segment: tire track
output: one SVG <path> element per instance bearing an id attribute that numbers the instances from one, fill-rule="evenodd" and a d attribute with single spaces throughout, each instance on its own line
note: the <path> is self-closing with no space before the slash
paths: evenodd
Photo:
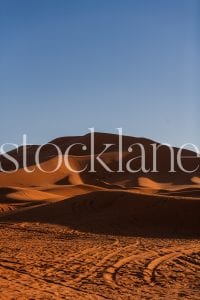
<path id="1" fill-rule="evenodd" d="M 17 276 L 19 280 L 19 276 L 23 275 L 28 277 L 34 280 L 36 280 L 40 282 L 44 282 L 46 284 L 52 284 L 56 286 L 61 286 L 67 289 L 67 293 L 70 293 L 70 295 L 74 295 L 75 298 L 73 299 L 78 299 L 81 295 L 81 294 L 85 295 L 84 294 L 88 295 L 87 291 L 85 291 L 76 287 L 72 285 L 69 285 L 69 282 L 67 285 L 62 283 L 62 282 L 55 280 L 53 280 L 35 275 L 33 275 L 33 274 L 16 266 L 11 266 L 0 263 L 0 268 L 5 269 L 6 269 L 9 271 L 19 274 L 18 276 Z M 32 287 L 30 284 L 28 279 L 25 281 L 24 279 L 20 284 L 29 288 L 33 288 Z M 103 295 L 99 295 L 98 293 L 91 293 L 90 291 L 91 296 L 92 294 L 97 297 L 99 298 L 97 299 L 111 299 Z M 52 292 L 45 290 L 45 292 L 51 294 L 52 296 Z M 6 278 L 5 278 L 0 274 L 0 278 L 1 277 L 6 280 L 8 279 Z M 9 262 L 10 264 L 10 261 L 5 260 L 5 262 Z M 74 294 L 74 292 L 78 292 L 78 294 Z"/>
<path id="2" fill-rule="evenodd" d="M 101 270 L 106 268 L 105 264 L 109 264 L 109 261 L 112 265 L 112 261 L 113 257 L 115 260 L 117 255 L 122 255 L 121 252 L 128 251 L 129 251 L 136 248 L 140 242 L 138 240 L 136 243 L 126 246 L 122 248 L 118 245 L 119 241 L 117 239 L 113 244 L 113 246 L 117 248 L 116 250 L 112 250 L 106 255 L 98 261 L 98 257 L 103 253 L 106 251 L 107 247 L 104 249 L 101 247 L 99 252 L 95 251 L 92 256 L 89 257 L 89 261 L 85 261 L 87 262 L 84 264 L 77 265 L 73 268 L 69 269 L 72 270 L 79 269 L 79 273 L 77 277 L 70 281 L 71 284 L 76 283 L 81 283 L 82 281 L 92 279 L 90 280 L 94 281 L 96 275 L 100 272 L 102 273 L 102 276 L 105 282 L 106 275 L 105 275 L 103 270 L 101 272 Z M 82 266 L 87 268 L 87 270 L 83 272 L 80 272 L 80 267 Z M 91 262 L 92 260 L 92 263 L 97 262 L 91 267 L 88 266 L 89 262 Z M 94 249 L 97 250 L 97 249 L 98 248 Z M 109 266 L 108 269 L 110 268 Z M 88 260 L 88 256 L 87 259 Z"/>
<path id="3" fill-rule="evenodd" d="M 194 253 L 199 251 L 199 247 L 193 247 L 195 248 L 186 249 L 182 248 L 169 253 L 158 257 L 150 261 L 150 262 L 147 266 L 144 271 L 144 278 L 147 283 L 151 285 L 153 285 L 155 284 L 156 276 L 155 274 L 158 267 L 162 264 L 179 257 L 183 255 L 186 255 Z"/>
<path id="4" fill-rule="evenodd" d="M 139 259 L 137 258 L 141 257 L 141 252 L 139 251 L 140 252 L 129 256 L 124 256 L 112 265 L 105 269 L 103 276 L 105 283 L 114 289 L 119 287 L 116 281 L 116 275 L 120 268 L 127 264 L 135 259 Z M 133 245 L 125 247 L 122 250 L 124 251 L 129 249 L 129 248 L 133 246 Z M 136 248 L 140 243 L 140 241 L 138 241 L 134 244 Z M 156 253 L 154 252 L 145 251 L 148 253 L 146 255 L 148 256 L 153 253 Z M 142 255 L 142 257 L 144 257 L 143 253 Z"/>

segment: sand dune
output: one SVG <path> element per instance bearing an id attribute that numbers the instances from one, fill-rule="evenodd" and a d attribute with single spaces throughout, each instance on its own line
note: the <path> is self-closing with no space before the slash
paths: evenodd
<path id="1" fill-rule="evenodd" d="M 79 203 L 80 207 L 88 207 L 88 203 L 92 203 L 94 210 L 93 214 L 95 217 L 100 213 L 98 208 L 100 204 L 104 205 L 108 208 L 103 212 L 105 219 L 101 222 L 107 224 L 109 218 L 113 224 L 119 221 L 119 217 L 115 218 L 115 213 L 119 212 L 124 214 L 120 226 L 132 217 L 131 211 L 135 211 L 134 218 L 139 219 L 141 224 L 151 232 L 156 231 L 150 226 L 155 222 L 159 227 L 159 222 L 166 223 L 166 231 L 168 227 L 170 233 L 173 228 L 179 227 L 185 224 L 185 229 L 193 224 L 194 219 L 191 214 L 196 215 L 199 207 L 199 202 L 194 200 L 198 200 L 200 192 L 200 186 L 198 174 L 184 173 L 177 169 L 177 165 L 175 163 L 176 173 L 172 173 L 168 172 L 170 160 L 169 150 L 163 146 L 159 149 L 158 156 L 157 165 L 160 170 L 158 173 L 141 173 L 143 172 L 132 173 L 125 169 L 125 172 L 118 172 L 119 154 L 117 151 L 119 137 L 117 135 L 107 134 L 95 133 L 95 157 L 104 149 L 104 143 L 114 144 L 112 148 L 101 156 L 103 160 L 109 168 L 116 171 L 109 172 L 95 159 L 95 172 L 89 172 L 89 169 L 80 173 L 74 171 L 79 171 L 87 165 L 90 169 L 91 157 L 89 151 L 91 138 L 90 133 L 84 136 L 74 137 L 65 137 L 56 139 L 45 145 L 41 157 L 41 163 L 40 168 L 33 164 L 34 154 L 39 146 L 27 146 L 29 161 L 33 163 L 29 167 L 30 173 L 22 168 L 13 173 L 0 172 L 0 195 L 2 199 L 34 202 L 34 208 L 38 201 L 47 202 L 55 202 L 55 207 L 56 211 L 60 209 L 62 214 L 67 215 L 74 203 Z M 152 157 L 151 140 L 124 136 L 123 139 L 123 169 L 128 160 L 139 155 L 138 148 L 134 153 L 134 155 L 127 150 L 130 145 L 134 143 L 143 143 L 147 154 L 146 169 L 152 164 Z M 57 168 L 58 160 L 64 156 L 58 156 L 53 152 L 52 142 L 61 148 L 63 154 L 71 143 L 79 143 L 87 145 L 88 150 L 84 154 L 79 145 L 73 149 L 73 153 L 69 156 L 69 160 L 72 170 L 66 167 L 63 159 L 60 167 L 54 172 L 50 172 Z M 8 153 L 22 162 L 22 147 L 18 151 L 14 150 Z M 48 207 L 46 206 L 41 208 L 47 210 L 44 215 L 41 221 L 45 220 L 51 223 L 53 216 L 51 212 L 49 220 L 48 215 Z M 190 159 L 190 169 L 199 159 L 198 157 Z M 174 216 L 175 214 L 184 216 L 185 221 L 179 221 Z M 167 226 L 168 220 L 162 213 L 168 212 L 171 226 Z M 134 233 L 134 221 L 133 224 L 125 225 L 131 228 L 130 233 Z M 89 217 L 86 212 L 82 213 L 87 221 Z M 185 149 L 185 154 L 192 155 L 191 151 Z M 75 214 L 73 218 L 74 222 L 80 218 Z M 28 211 L 30 220 L 34 211 Z M 198 229 L 193 226 L 192 232 L 197 233 Z M 136 163 L 136 168 L 140 162 L 137 158 Z M 106 232 L 106 225 L 101 229 Z M 150 214 L 152 219 L 147 222 Z M 96 224 L 93 228 L 98 225 L 93 219 L 91 220 Z M 157 202 L 165 204 L 156 205 Z M 188 216 L 184 215 L 188 210 Z M 174 148 L 176 153 L 179 150 Z M 116 225 L 109 225 L 111 228 Z M 161 214 L 163 218 L 158 218 Z M 67 201 L 65 210 L 65 201 Z M 138 210 L 141 205 L 142 209 Z"/>
<path id="2" fill-rule="evenodd" d="M 79 191 L 75 197 L 71 191 L 71 197 L 65 200 L 53 202 L 41 207 L 36 207 L 21 211 L 15 214 L 13 219 L 12 213 L 8 219 L 12 221 L 29 222 L 35 222 L 64 225 L 77 230 L 82 231 L 109 234 L 117 234 L 133 236 L 141 235 L 156 236 L 166 236 L 170 237 L 175 236 L 199 236 L 200 204 L 200 199 L 195 199 L 183 197 L 158 196 L 152 195 L 145 195 L 138 193 L 106 190 L 102 191 L 90 191 L 89 189 L 84 191 Z"/>
<path id="3" fill-rule="evenodd" d="M 0 299 L 7 299 L 93 299 L 171 299 L 198 299 L 199 292 L 197 282 L 200 278 L 199 260 L 200 214 L 200 179 L 198 171 L 192 174 L 181 172 L 175 162 L 175 173 L 168 173 L 170 158 L 168 149 L 164 147 L 158 153 L 158 173 L 130 172 L 117 172 L 119 166 L 118 143 L 118 135 L 95 133 L 95 158 L 104 148 L 103 143 L 116 144 L 100 157 L 115 172 L 108 172 L 95 160 L 95 173 L 85 171 L 80 174 L 67 168 L 63 161 L 56 172 L 46 173 L 42 171 L 35 164 L 34 157 L 39 145 L 27 146 L 29 169 L 35 171 L 28 173 L 22 167 L 22 148 L 8 152 L 18 161 L 21 168 L 13 173 L 0 172 L 0 229 L 1 239 L 0 278 Z M 90 135 L 65 137 L 56 139 L 51 142 L 59 146 L 63 156 L 70 143 L 82 143 L 88 146 L 84 152 L 79 145 L 75 146 L 69 156 L 70 163 L 74 170 L 79 171 L 87 165 L 90 169 Z M 123 136 L 123 169 L 129 160 L 139 155 L 139 148 L 132 153 L 127 150 L 132 143 L 143 143 L 147 153 L 146 168 L 152 167 L 152 157 L 151 140 Z M 60 157 L 51 145 L 44 145 L 40 159 L 42 169 L 46 171 L 54 170 Z M 1 155 L 0 161 L 5 169 L 12 171 L 13 165 Z M 185 167 L 192 168 L 200 161 L 195 157 L 185 161 Z M 140 159 L 136 159 L 134 167 L 140 167 Z M 185 150 L 184 154 L 196 156 L 191 151 Z M 174 148 L 175 154 L 179 150 Z"/>
<path id="4" fill-rule="evenodd" d="M 41 163 L 40 167 L 42 170 L 38 167 L 34 165 L 29 168 L 31 172 L 27 174 L 27 171 L 23 169 L 19 169 L 19 170 L 13 173 L 8 173 L 0 172 L 0 186 L 44 186 L 58 182 L 62 180 L 67 184 L 81 184 L 82 181 L 78 173 L 72 172 L 68 170 L 63 162 L 58 171 L 54 172 L 52 171 L 56 169 L 58 163 L 59 156 L 51 159 L 45 162 Z M 70 162 L 72 166 L 76 164 L 75 160 Z"/>
<path id="5" fill-rule="evenodd" d="M 119 156 L 118 152 L 119 148 L 118 142 L 119 138 L 118 135 L 99 133 L 95 133 L 94 153 L 97 155 L 105 149 L 105 143 L 109 144 L 113 144 L 101 157 L 110 168 L 115 171 L 108 176 L 107 171 L 95 160 L 95 169 L 98 173 L 88 173 L 88 170 L 80 174 L 85 183 L 97 185 L 97 181 L 103 180 L 113 184 L 117 183 L 124 182 L 126 186 L 135 186 L 139 180 L 136 179 L 145 175 L 141 172 L 131 174 L 126 171 L 122 174 L 116 172 L 118 169 Z M 170 152 L 167 146 L 162 146 L 157 153 L 157 167 L 160 173 L 149 173 L 144 176 L 149 176 L 150 179 L 161 182 L 172 182 L 176 184 L 180 183 L 181 184 L 199 183 L 199 174 L 198 170 L 191 174 L 183 172 L 178 168 L 176 160 L 175 161 L 175 173 L 169 173 L 170 167 Z M 50 142 L 58 146 L 64 155 L 67 148 L 73 143 L 78 143 L 70 151 L 71 162 L 73 169 L 81 169 L 88 164 L 90 165 L 91 142 L 90 144 L 91 135 L 89 134 L 79 137 L 65 137 L 56 139 Z M 154 143 L 159 146 L 160 144 L 148 139 L 123 136 L 123 143 L 122 147 L 123 153 L 123 170 L 127 162 L 127 161 L 141 155 L 141 151 L 139 147 L 135 146 L 132 153 L 128 152 L 128 148 L 133 144 L 140 143 L 144 146 L 146 154 L 146 169 L 152 169 L 152 162 L 153 152 L 151 144 Z M 50 144 L 45 144 L 40 153 L 40 161 L 43 162 L 42 167 L 47 170 L 51 170 L 54 169 L 57 159 L 58 154 L 55 148 Z M 183 159 L 183 163 L 184 167 L 190 170 L 194 169 L 199 164 L 200 160 L 192 151 L 187 150 L 183 150 L 183 156 L 193 156 L 193 158 L 187 159 Z M 27 165 L 33 167 L 35 164 L 35 154 L 39 146 L 35 145 L 26 147 L 27 153 Z M 10 151 L 9 154 L 17 160 L 20 166 L 22 166 L 23 158 L 22 146 L 17 150 Z M 9 160 L 2 156 L 0 156 L 0 160 L 2 167 L 6 170 L 11 170 L 15 167 Z M 141 159 L 134 160 L 134 169 L 141 167 Z M 0 179 L 0 183 L 8 180 L 8 176 L 5 180 L 1 175 Z M 175 156 L 176 156 L 179 149 L 173 147 Z M 82 151 L 82 144 L 86 145 L 86 151 Z M 59 171 L 63 174 L 63 164 Z M 62 176 L 58 176 L 58 179 L 62 180 Z M 77 177 L 74 181 L 81 179 Z M 45 183 L 49 180 L 52 181 L 49 177 Z M 67 172 L 64 169 L 64 174 Z"/>

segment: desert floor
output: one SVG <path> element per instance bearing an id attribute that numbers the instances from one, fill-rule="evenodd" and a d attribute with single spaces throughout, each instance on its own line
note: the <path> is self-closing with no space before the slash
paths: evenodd
<path id="1" fill-rule="evenodd" d="M 0 215 L 0 300 L 43 299 L 130 299 L 200 299 L 200 257 L 199 220 L 199 198 L 190 197 L 149 194 L 145 194 L 140 191 L 107 190 L 102 188 L 87 185 L 73 186 L 59 186 L 53 185 L 47 188 L 1 188 Z"/>
<path id="2" fill-rule="evenodd" d="M 2 222 L 0 224 L 0 299 L 124 299 L 199 299 L 200 271 L 200 240 L 194 239 L 153 238 L 120 236 L 81 232 L 62 225 L 53 225 L 41 223 L 21 222 Z"/>

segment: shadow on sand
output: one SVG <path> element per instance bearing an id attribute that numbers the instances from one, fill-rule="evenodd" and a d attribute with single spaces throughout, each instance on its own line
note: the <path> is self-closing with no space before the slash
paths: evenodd
<path id="1" fill-rule="evenodd" d="M 36 222 L 63 225 L 79 231 L 100 234 L 112 235 L 135 236 L 157 237 L 166 238 L 189 238 L 200 237 L 200 200 L 194 199 L 173 198 L 165 196 L 146 195 L 136 194 L 120 191 L 99 191 L 52 203 L 48 203 L 21 211 L 15 212 L 6 216 L 1 216 L 0 221 L 29 222 Z"/>

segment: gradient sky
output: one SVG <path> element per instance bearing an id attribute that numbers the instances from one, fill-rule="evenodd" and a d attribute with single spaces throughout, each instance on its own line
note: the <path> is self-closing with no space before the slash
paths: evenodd
<path id="1" fill-rule="evenodd" d="M 0 0 L 0 97 L 1 119 L 0 144 L 7 142 L 22 143 L 22 134 L 27 134 L 29 143 L 44 143 L 58 136 L 86 134 L 89 127 L 95 127 L 96 131 L 100 131 L 117 133 L 115 127 L 123 127 L 124 134 L 148 137 L 158 141 L 179 145 L 188 142 L 194 143 L 200 148 L 200 121 L 199 117 L 200 103 L 199 71 L 200 67 L 199 55 L 200 51 L 200 1 L 193 0 L 63 0 Z"/>

